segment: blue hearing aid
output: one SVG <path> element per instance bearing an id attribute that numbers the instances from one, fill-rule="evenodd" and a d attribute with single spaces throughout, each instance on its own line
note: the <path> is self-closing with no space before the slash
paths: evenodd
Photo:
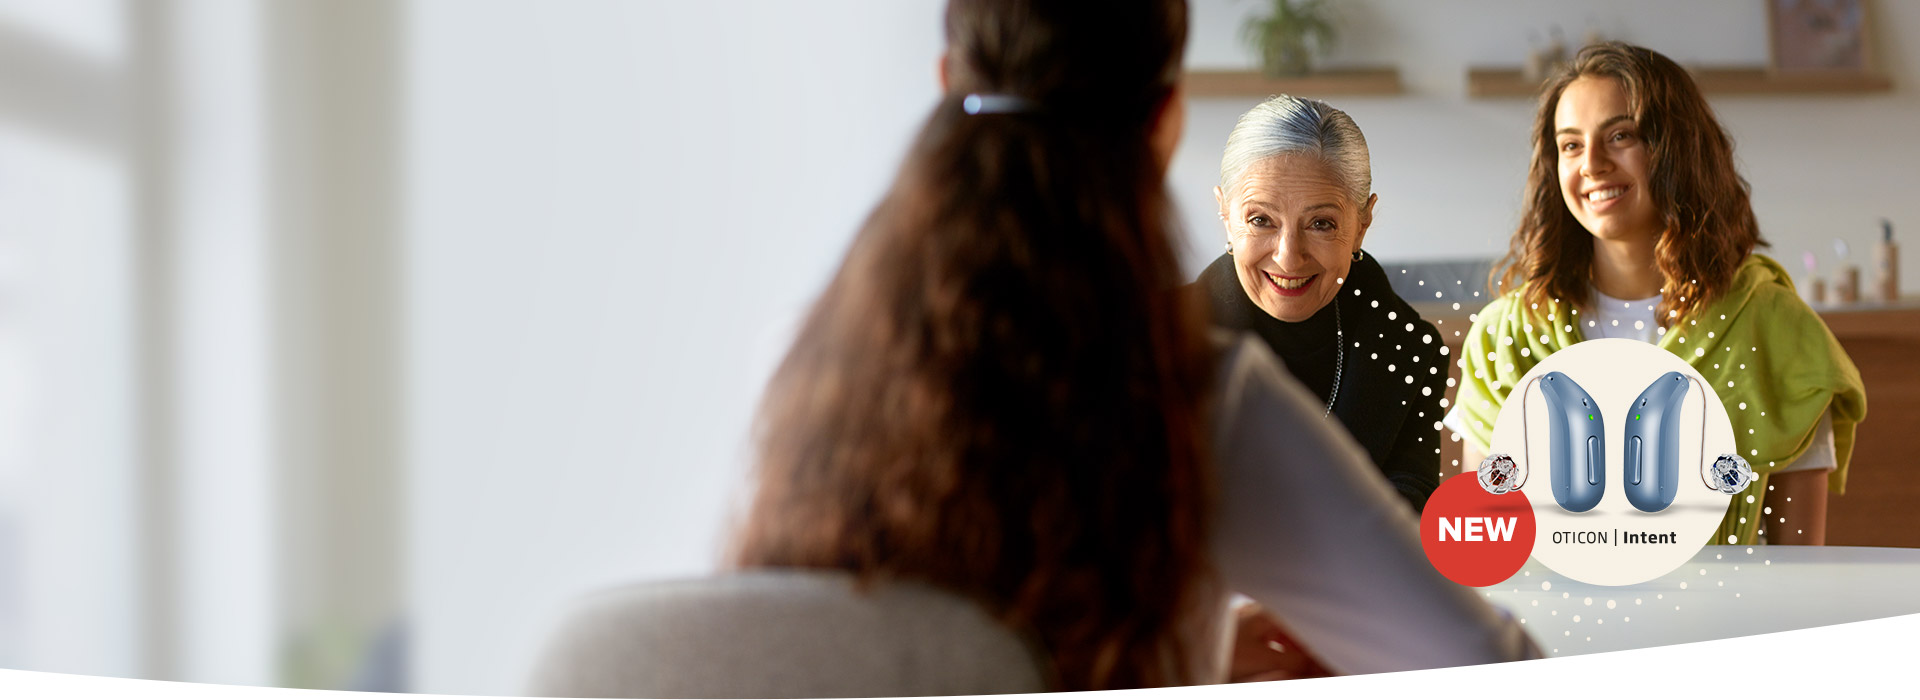
<path id="1" fill-rule="evenodd" d="M 1676 370 L 1662 375 L 1647 387 L 1630 406 L 1624 441 L 1623 486 L 1630 503 L 1643 512 L 1659 512 L 1672 504 L 1677 494 L 1679 466 L 1678 453 L 1680 412 L 1690 385 L 1689 378 Z M 1704 440 L 1705 414 L 1702 410 L 1702 435 Z"/>
<path id="2" fill-rule="evenodd" d="M 1642 512 L 1658 512 L 1670 506 L 1677 495 L 1679 464 L 1678 451 L 1680 412 L 1690 384 L 1698 384 L 1701 380 L 1677 371 L 1671 371 L 1660 376 L 1642 392 L 1631 406 L 1624 443 L 1623 477 L 1629 502 Z M 1708 488 L 1730 495 L 1743 491 L 1756 477 L 1747 462 L 1736 454 L 1723 454 L 1703 469 L 1702 480 Z M 1703 404 L 1701 422 L 1702 457 L 1704 461 L 1707 410 Z M 1703 403 L 1709 395 L 1703 388 Z"/>
<path id="3" fill-rule="evenodd" d="M 1551 487 L 1554 498 L 1563 509 L 1577 513 L 1592 510 L 1601 500 L 1605 492 L 1604 418 L 1595 400 L 1568 376 L 1560 372 L 1550 372 L 1531 381 L 1529 387 L 1536 382 L 1550 405 Z M 1526 427 L 1526 402 L 1531 393 L 1523 389 L 1522 413 L 1523 421 L 1523 447 L 1527 446 Z"/>

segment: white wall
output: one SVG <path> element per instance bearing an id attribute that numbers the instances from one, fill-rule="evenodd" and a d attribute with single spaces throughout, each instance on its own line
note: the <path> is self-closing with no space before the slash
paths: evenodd
<path id="1" fill-rule="evenodd" d="M 941 2 L 872 2 L 542 3 L 523 0 L 421 0 L 411 5 L 408 24 L 404 296 L 410 595 L 416 634 L 415 690 L 445 693 L 516 692 L 541 635 L 570 597 L 621 581 L 697 575 L 712 569 L 740 488 L 754 400 L 796 317 L 822 285 L 934 98 Z M 1370 136 L 1381 208 L 1369 247 L 1390 261 L 1498 255 L 1516 219 L 1532 108 L 1525 100 L 1467 100 L 1463 81 L 1468 64 L 1518 63 L 1529 30 L 1558 22 L 1577 38 L 1590 23 L 1616 37 L 1649 44 L 1684 62 L 1737 63 L 1763 60 L 1765 24 L 1757 3 L 1349 1 L 1346 37 L 1333 62 L 1398 64 L 1408 95 L 1336 99 Z M 1920 4 L 1879 2 L 1882 56 L 1900 89 L 1871 97 L 1719 99 L 1769 236 L 1790 251 L 1845 233 L 1863 250 L 1879 216 L 1920 227 L 1920 205 L 1904 193 L 1920 144 L 1908 134 L 1920 95 L 1911 84 L 1920 55 Z M 1195 270 L 1218 250 L 1210 191 L 1227 129 L 1252 100 L 1196 100 L 1170 179 L 1190 225 Z M 1237 21 L 1258 2 L 1198 0 L 1191 53 L 1195 66 L 1243 64 Z"/>
<path id="2" fill-rule="evenodd" d="M 518 690 L 534 645 L 561 604 L 591 588 L 637 579 L 697 575 L 712 568 L 745 453 L 745 431 L 761 382 L 786 342 L 783 328 L 826 280 L 851 233 L 888 182 L 910 135 L 932 101 L 939 35 L 938 2 L 627 3 L 418 2 L 412 14 L 408 275 L 411 514 L 410 570 L 417 635 L 416 691 L 502 693 Z"/>

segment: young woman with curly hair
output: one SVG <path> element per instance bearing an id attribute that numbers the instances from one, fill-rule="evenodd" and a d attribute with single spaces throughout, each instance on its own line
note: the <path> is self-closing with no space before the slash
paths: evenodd
<path id="1" fill-rule="evenodd" d="M 1631 338 L 1655 344 L 1680 356 L 1713 385 L 1732 420 L 1740 452 L 1761 476 L 1752 491 L 1765 499 L 1734 499 L 1712 543 L 1822 544 L 1827 493 L 1843 490 L 1856 427 L 1865 415 L 1865 395 L 1857 369 L 1817 315 L 1796 295 L 1791 280 L 1778 263 L 1753 251 L 1764 243 L 1751 207 L 1748 185 L 1735 168 L 1732 141 L 1687 71 L 1656 51 L 1615 42 L 1587 47 L 1546 87 L 1533 128 L 1533 155 L 1521 224 L 1494 275 L 1496 299 L 1478 314 L 1459 361 L 1464 373 L 1447 424 L 1467 441 L 1466 463 L 1477 463 L 1486 450 L 1499 409 L 1522 375 L 1552 352 L 1590 338 Z"/>

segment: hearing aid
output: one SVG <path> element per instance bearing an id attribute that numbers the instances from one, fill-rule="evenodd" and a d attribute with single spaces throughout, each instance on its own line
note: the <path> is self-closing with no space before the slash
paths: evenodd
<path id="1" fill-rule="evenodd" d="M 1669 507 L 1676 497 L 1679 471 L 1678 446 L 1680 431 L 1680 414 L 1689 386 L 1701 382 L 1696 378 L 1674 370 L 1660 376 L 1642 392 L 1630 407 L 1623 444 L 1623 486 L 1632 505 L 1643 512 L 1654 513 Z M 1749 464 L 1736 454 L 1722 454 L 1711 463 L 1702 465 L 1702 482 L 1710 489 L 1730 495 L 1743 491 L 1756 478 Z M 1705 458 L 1706 409 L 1703 402 L 1700 434 L 1701 454 Z M 1700 394 L 1704 402 L 1709 395 L 1703 388 Z"/>
<path id="2" fill-rule="evenodd" d="M 1537 383 L 1549 405 L 1551 491 L 1557 503 L 1566 510 L 1577 513 L 1589 511 L 1599 504 L 1605 492 L 1604 417 L 1595 400 L 1571 378 L 1560 372 L 1550 372 L 1531 381 L 1529 387 Z M 1528 446 L 1526 404 L 1530 392 L 1523 390 L 1522 408 L 1523 424 L 1523 446 Z M 1529 448 L 1526 453 L 1530 462 Z"/>
<path id="3" fill-rule="evenodd" d="M 1622 481 L 1628 500 L 1635 508 L 1648 513 L 1660 512 L 1672 504 L 1677 494 L 1679 466 L 1678 450 L 1681 410 L 1690 385 L 1687 375 L 1671 370 L 1653 381 L 1630 405 L 1623 440 L 1623 460 Z M 1702 439 L 1704 444 L 1705 414 L 1702 410 Z"/>

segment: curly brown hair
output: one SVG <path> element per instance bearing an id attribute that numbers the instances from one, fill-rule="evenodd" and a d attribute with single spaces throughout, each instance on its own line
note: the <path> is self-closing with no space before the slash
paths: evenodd
<path id="1" fill-rule="evenodd" d="M 1632 117 L 1649 148 L 1649 191 L 1665 226 L 1655 245 L 1656 264 L 1664 280 L 1656 318 L 1669 327 L 1699 311 L 1726 292 L 1741 262 L 1764 242 L 1750 204 L 1749 185 L 1735 170 L 1732 141 L 1688 72 L 1659 52 L 1619 42 L 1588 45 L 1549 83 L 1540 100 L 1532 133 L 1533 157 L 1528 177 L 1526 208 L 1507 255 L 1496 265 L 1490 281 L 1495 293 L 1512 291 L 1524 284 L 1525 301 L 1545 305 L 1558 298 L 1580 306 L 1588 299 L 1595 242 L 1566 206 L 1559 181 L 1553 122 L 1562 92 L 1576 80 L 1589 77 L 1615 78 L 1627 95 Z"/>
<path id="2" fill-rule="evenodd" d="M 1148 144 L 1157 118 L 1175 90 L 1185 40 L 1186 8 L 1181 0 L 1128 0 L 1090 12 L 1074 3 L 1027 0 L 953 0 L 947 14 L 949 92 L 925 124 L 891 190 L 871 215 L 770 383 L 761 411 L 756 495 L 735 547 L 737 566 L 834 568 L 855 572 L 865 581 L 892 578 L 926 581 L 970 596 L 1044 645 L 1056 685 L 1071 690 L 1170 685 L 1196 680 L 1180 631 L 1211 568 L 1205 553 L 1211 485 L 1201 414 L 1211 368 L 1201 307 L 1176 292 L 1181 282 L 1163 173 Z M 967 114 L 968 93 L 1014 94 L 1033 103 L 1018 113 Z"/>

